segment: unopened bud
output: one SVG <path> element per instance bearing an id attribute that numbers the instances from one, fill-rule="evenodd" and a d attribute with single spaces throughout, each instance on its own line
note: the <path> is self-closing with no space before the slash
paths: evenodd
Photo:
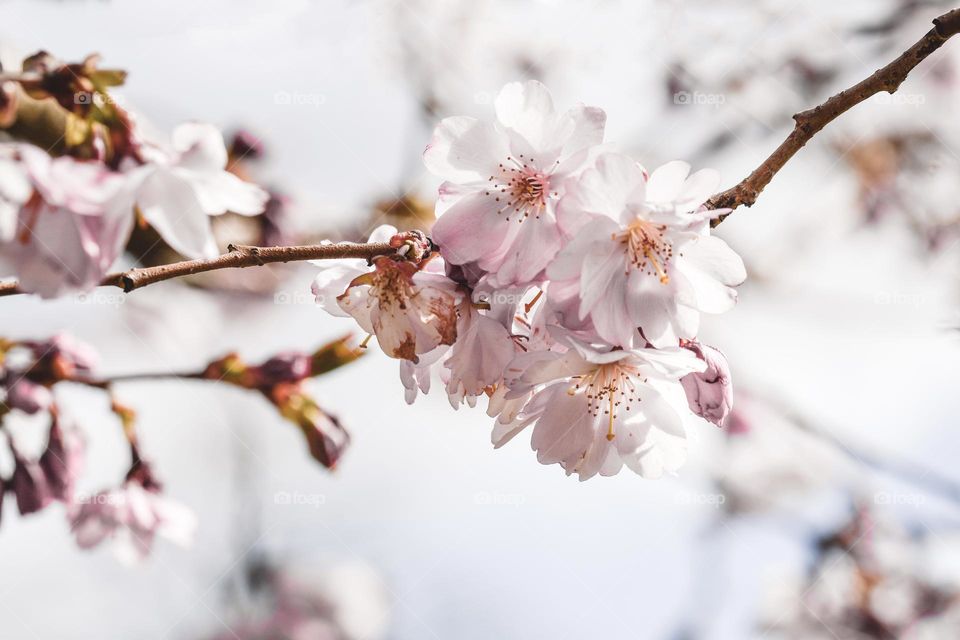
<path id="1" fill-rule="evenodd" d="M 729 366 L 725 357 L 720 351 L 712 347 L 695 342 L 687 342 L 682 345 L 696 354 L 707 366 L 703 372 L 690 373 L 681 379 L 691 411 L 721 427 L 733 407 L 733 391 Z"/>

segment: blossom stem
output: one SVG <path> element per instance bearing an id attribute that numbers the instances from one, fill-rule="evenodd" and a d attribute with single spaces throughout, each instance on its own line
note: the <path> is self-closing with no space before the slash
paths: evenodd
<path id="1" fill-rule="evenodd" d="M 240 245 L 229 245 L 227 253 L 214 258 L 190 260 L 151 267 L 140 268 L 109 274 L 101 281 L 100 285 L 117 287 L 127 292 L 152 284 L 180 277 L 221 269 L 260 266 L 270 263 L 284 263 L 298 261 L 353 258 L 366 259 L 396 253 L 397 248 L 386 242 L 368 243 L 363 244 L 345 242 L 330 244 L 263 247 Z M 24 293 L 16 282 L 0 284 L 0 296 L 14 295 Z"/>
<path id="2" fill-rule="evenodd" d="M 934 27 L 912 46 L 894 60 L 857 84 L 834 95 L 818 106 L 798 113 L 793 116 L 795 123 L 794 128 L 783 142 L 747 177 L 736 185 L 711 197 L 706 204 L 707 209 L 736 208 L 742 205 L 751 206 L 765 187 L 793 156 L 818 132 L 835 119 L 853 107 L 880 92 L 894 93 L 917 65 L 938 49 L 950 38 L 960 32 L 960 7 L 942 15 L 933 20 Z M 728 212 L 713 220 L 712 225 L 716 226 L 733 212 Z"/>

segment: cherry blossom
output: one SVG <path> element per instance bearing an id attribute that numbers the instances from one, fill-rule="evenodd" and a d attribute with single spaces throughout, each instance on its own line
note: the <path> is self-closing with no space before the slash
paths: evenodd
<path id="1" fill-rule="evenodd" d="M 679 338 L 694 339 L 699 325 L 699 312 L 718 313 L 731 309 L 737 299 L 733 287 L 746 279 L 743 263 L 724 241 L 709 235 L 709 219 L 723 212 L 702 210 L 701 205 L 714 190 L 718 179 L 716 173 L 705 169 L 689 176 L 689 164 L 671 161 L 649 175 L 631 158 L 610 152 L 601 156 L 563 198 L 558 213 L 560 228 L 572 239 L 559 253 L 546 272 L 551 279 L 579 283 L 579 319 L 590 318 L 601 339 L 627 348 L 638 340 L 637 326 L 642 329 L 644 339 L 655 346 L 676 346 Z"/>
<path id="2" fill-rule="evenodd" d="M 362 260 L 321 261 L 322 271 L 314 281 L 313 291 L 319 305 L 334 315 L 353 317 L 365 332 L 376 336 L 381 349 L 389 356 L 414 361 L 439 346 L 454 344 L 457 328 L 457 285 L 442 274 L 442 264 L 438 261 L 427 271 L 414 262 L 389 256 L 374 258 L 372 271 Z M 396 235 L 396 228 L 384 225 L 373 232 L 370 242 Z"/>
<path id="3" fill-rule="evenodd" d="M 468 299 L 459 306 L 458 337 L 443 365 L 449 371 L 446 392 L 455 408 L 466 397 L 477 397 L 502 380 L 505 368 L 515 355 L 515 345 L 508 330 L 495 318 L 484 314 Z"/>
<path id="4" fill-rule="evenodd" d="M 454 265 L 467 265 L 493 276 L 491 283 L 501 286 L 533 283 L 542 277 L 542 271 L 561 247 L 562 239 L 556 216 L 556 204 L 567 188 L 567 182 L 587 164 L 591 148 L 602 141 L 606 115 L 601 109 L 580 105 L 560 114 L 555 110 L 551 95 L 540 82 L 531 81 L 506 84 L 495 100 L 496 121 L 491 123 L 464 116 L 445 118 L 437 127 L 423 157 L 428 169 L 446 181 L 441 185 L 437 207 L 438 220 L 431 231 L 446 261 Z"/>
<path id="5" fill-rule="evenodd" d="M 541 464 L 560 464 L 568 474 L 577 473 L 581 481 L 598 475 L 615 475 L 624 465 L 643 477 L 659 477 L 663 472 L 676 470 L 685 459 L 685 434 L 682 409 L 676 399 L 681 376 L 704 369 L 704 363 L 687 350 L 677 347 L 661 349 L 600 350 L 571 339 L 567 352 L 535 351 L 516 357 L 507 369 L 506 383 L 510 391 L 506 397 L 534 392 L 512 425 L 498 425 L 495 446 L 501 446 L 530 424 L 534 424 L 532 445 Z"/>
<path id="6" fill-rule="evenodd" d="M 0 252 L 12 265 L 23 289 L 48 298 L 95 287 L 123 250 L 134 221 L 130 208 L 125 206 L 119 195 L 124 184 L 124 178 L 97 162 L 78 161 L 68 157 L 52 158 L 41 149 L 28 145 L 15 145 L 12 152 L 22 171 L 20 175 L 7 158 L 0 179 Z M 29 182 L 30 192 L 26 200 L 22 200 L 24 176 Z M 18 204 L 15 226 L 11 235 L 11 213 Z"/>
<path id="7" fill-rule="evenodd" d="M 132 563 L 145 559 L 151 551 L 154 539 L 158 535 L 183 546 L 191 544 L 196 522 L 194 514 L 183 506 L 164 497 L 157 488 L 145 486 L 135 479 L 128 479 L 119 487 L 106 490 L 80 500 L 70 508 L 69 515 L 78 546 L 85 549 L 96 547 L 106 540 L 114 540 L 116 544 L 115 551 L 121 560 Z"/>
<path id="8" fill-rule="evenodd" d="M 148 163 L 128 170 L 127 196 L 136 205 L 146 221 L 150 223 L 171 247 L 189 257 L 210 257 L 218 253 L 208 216 L 220 215 L 228 211 L 243 215 L 255 215 L 262 212 L 269 196 L 263 189 L 240 179 L 226 170 L 228 156 L 223 137 L 219 130 L 209 124 L 187 123 L 179 126 L 173 131 L 171 148 L 163 148 L 155 144 L 143 144 L 143 154 Z"/>

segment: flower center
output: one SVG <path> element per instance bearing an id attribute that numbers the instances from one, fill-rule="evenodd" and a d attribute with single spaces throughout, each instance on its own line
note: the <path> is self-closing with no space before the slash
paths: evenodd
<path id="1" fill-rule="evenodd" d="M 485 195 L 494 197 L 496 202 L 502 203 L 497 214 L 506 214 L 505 220 L 509 222 L 512 215 L 516 215 L 517 221 L 521 223 L 531 215 L 538 219 L 545 208 L 549 199 L 556 198 L 558 194 L 550 191 L 550 174 L 536 168 L 533 158 L 525 159 L 522 153 L 517 159 L 509 155 L 505 162 L 499 164 L 498 174 L 489 176 L 490 185 L 485 191 Z"/>
<path id="2" fill-rule="evenodd" d="M 628 262 L 627 269 L 631 266 L 645 272 L 649 275 L 657 275 L 662 284 L 666 284 L 670 281 L 667 271 L 668 265 L 673 255 L 673 246 L 665 237 L 666 225 L 659 225 L 637 218 L 622 232 L 614 235 L 614 239 L 618 239 L 626 245 L 627 258 Z"/>
<path id="3" fill-rule="evenodd" d="M 620 362 L 599 365 L 593 370 L 585 374 L 573 377 L 574 383 L 568 390 L 568 394 L 573 395 L 583 392 L 587 400 L 587 410 L 595 417 L 600 415 L 601 411 L 608 417 L 608 431 L 606 437 L 609 442 L 615 438 L 614 425 L 618 410 L 630 411 L 633 401 L 640 402 L 635 381 L 640 379 L 639 371 L 636 367 Z"/>

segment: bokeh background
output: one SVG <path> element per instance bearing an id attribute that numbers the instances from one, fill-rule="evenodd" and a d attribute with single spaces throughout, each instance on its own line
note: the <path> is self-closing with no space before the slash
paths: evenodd
<path id="1" fill-rule="evenodd" d="M 523 437 L 494 452 L 483 410 L 453 412 L 438 391 L 406 407 L 395 363 L 377 352 L 310 383 L 312 391 L 352 431 L 353 445 L 333 474 L 311 461 L 298 433 L 256 394 L 190 381 L 136 382 L 117 387 L 118 397 L 139 410 L 141 441 L 172 496 L 195 510 L 201 521 L 192 549 L 160 544 L 142 567 L 125 567 L 107 550 L 77 551 L 60 506 L 20 520 L 8 503 L 0 532 L 0 638 L 240 638 L 243 621 L 263 609 L 251 578 L 263 564 L 281 568 L 339 601 L 352 637 L 373 640 L 528 638 L 958 638 L 956 595 L 960 589 L 960 435 L 958 269 L 960 218 L 960 44 L 951 42 L 916 69 L 896 96 L 876 96 L 826 128 L 776 177 L 753 208 L 739 211 L 717 230 L 743 256 L 750 274 L 735 311 L 705 321 L 701 339 L 722 349 L 732 364 L 737 398 L 736 429 L 719 430 L 704 422 L 693 430 L 689 461 L 677 476 L 651 482 L 627 473 L 583 483 L 537 463 Z M 43 48 L 68 61 L 99 51 L 105 65 L 130 72 L 118 99 L 159 131 L 191 118 L 254 132 L 267 150 L 249 171 L 291 196 L 291 223 L 301 238 L 361 238 L 383 219 L 384 202 L 431 198 L 436 184 L 419 162 L 434 122 L 449 114 L 487 115 L 503 82 L 533 77 L 546 82 L 560 107 L 584 101 L 608 112 L 607 139 L 651 168 L 675 158 L 721 170 L 726 187 L 745 177 L 790 130 L 790 115 L 865 77 L 918 39 L 951 3 L 915 0 L 622 0 L 531 0 L 168 1 L 0 3 L 0 57 L 5 64 Z M 233 349 L 254 361 L 285 349 L 309 350 L 354 328 L 316 309 L 308 292 L 314 268 L 304 265 L 256 276 L 261 290 L 221 292 L 168 282 L 127 296 L 110 292 L 49 303 L 21 296 L 0 302 L 0 334 L 41 338 L 66 329 L 101 350 L 103 374 L 192 370 Z M 59 392 L 88 435 L 89 460 L 80 490 L 93 491 L 116 482 L 127 462 L 124 443 L 102 396 L 80 388 Z M 859 532 L 837 547 L 838 532 Z"/>

